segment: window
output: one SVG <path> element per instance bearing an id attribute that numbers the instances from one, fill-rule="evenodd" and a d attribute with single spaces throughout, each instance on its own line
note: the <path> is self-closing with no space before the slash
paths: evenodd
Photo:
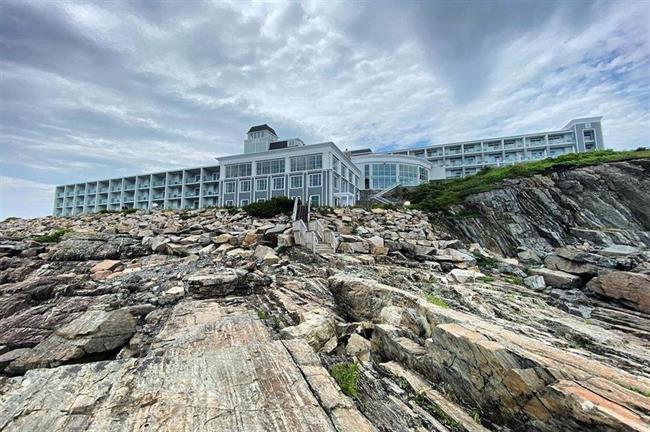
<path id="1" fill-rule="evenodd" d="M 296 188 L 302 188 L 303 181 L 303 177 L 301 176 L 291 176 L 290 179 L 290 187 L 295 189 Z"/>
<path id="2" fill-rule="evenodd" d="M 251 175 L 251 167 L 252 165 L 249 161 L 248 163 L 234 164 L 226 166 L 226 178 L 246 177 Z"/>
<path id="3" fill-rule="evenodd" d="M 310 198 L 311 207 L 318 207 L 320 204 L 320 195 L 311 195 Z"/>
<path id="4" fill-rule="evenodd" d="M 266 160 L 260 161 L 256 163 L 256 175 L 263 175 L 283 173 L 285 170 L 285 159 L 274 159 L 272 160 Z"/>
<path id="5" fill-rule="evenodd" d="M 272 179 L 272 182 L 273 190 L 283 190 L 284 188 L 284 177 L 276 177 Z"/>
<path id="6" fill-rule="evenodd" d="M 251 182 L 250 180 L 246 180 L 244 181 L 240 181 L 240 192 L 250 192 L 251 188 Z"/>
<path id="7" fill-rule="evenodd" d="M 267 189 L 267 179 L 257 179 L 256 182 L 256 191 L 266 191 Z"/>
<path id="8" fill-rule="evenodd" d="M 232 207 L 233 205 L 233 200 L 226 200 L 225 202 L 225 206 L 228 207 Z"/>
<path id="9" fill-rule="evenodd" d="M 232 182 L 226 182 L 224 188 L 225 186 L 225 193 L 234 193 L 235 191 L 235 182 L 231 181 Z"/>
<path id="10" fill-rule="evenodd" d="M 320 187 L 322 184 L 322 177 L 320 173 L 318 174 L 313 174 L 309 175 L 309 186 L 312 187 Z"/>
<path id="11" fill-rule="evenodd" d="M 247 205 L 249 204 L 249 200 L 247 199 L 242 199 L 240 202 L 240 206 L 242 207 Z"/>
<path id="12" fill-rule="evenodd" d="M 334 179 L 333 183 L 334 189 L 339 189 L 339 177 L 336 175 L 334 175 Z"/>
<path id="13" fill-rule="evenodd" d="M 335 156 L 331 156 L 333 157 L 333 168 L 334 172 L 339 172 L 339 161 Z"/>
<path id="14" fill-rule="evenodd" d="M 395 185 L 397 182 L 397 164 L 391 163 L 377 163 L 372 165 L 372 189 L 385 189 Z"/>
<path id="15" fill-rule="evenodd" d="M 322 169 L 322 154 L 315 154 L 311 155 L 299 156 L 290 158 L 290 171 L 292 172 L 308 170 Z"/>
<path id="16" fill-rule="evenodd" d="M 399 164 L 399 183 L 404 186 L 415 186 L 419 184 L 418 175 L 419 175 L 419 171 L 417 166 L 404 164 Z"/>

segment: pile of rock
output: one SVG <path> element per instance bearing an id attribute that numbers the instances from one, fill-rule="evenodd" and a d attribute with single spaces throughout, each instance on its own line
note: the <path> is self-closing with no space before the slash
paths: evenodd
<path id="1" fill-rule="evenodd" d="M 474 244 L 466 245 L 433 229 L 425 214 L 417 211 L 339 209 L 317 216 L 341 241 L 336 253 L 315 253 L 294 245 L 292 223 L 286 215 L 260 221 L 244 213 L 213 210 L 102 215 L 10 221 L 0 224 L 0 374 L 0 424 L 9 429 L 165 429 L 274 430 L 280 423 L 288 430 L 343 431 L 401 430 L 405 431 L 568 430 L 645 430 L 650 410 L 645 395 L 650 389 L 647 303 L 634 288 L 647 279 L 647 251 L 613 249 L 563 248 L 544 256 L 522 251 L 518 259 L 502 258 Z M 57 243 L 30 240 L 58 229 L 67 230 Z M 600 297 L 588 297 L 584 284 Z M 603 302 L 610 297 L 621 299 L 622 303 Z"/>

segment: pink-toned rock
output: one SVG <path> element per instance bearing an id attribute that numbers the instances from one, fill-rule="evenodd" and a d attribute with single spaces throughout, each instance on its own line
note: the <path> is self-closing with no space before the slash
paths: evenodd
<path id="1" fill-rule="evenodd" d="M 108 271 L 110 272 L 114 270 L 121 265 L 121 261 L 117 260 L 103 260 L 91 268 L 91 272 L 94 273 Z"/>
<path id="2" fill-rule="evenodd" d="M 645 274 L 620 271 L 615 271 L 598 277 L 591 280 L 586 286 L 596 293 L 601 295 L 626 302 L 636 309 L 643 312 L 650 312 L 650 276 Z"/>

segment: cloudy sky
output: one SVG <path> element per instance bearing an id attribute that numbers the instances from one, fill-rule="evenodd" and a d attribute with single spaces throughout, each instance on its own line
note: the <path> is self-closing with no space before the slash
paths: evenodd
<path id="1" fill-rule="evenodd" d="M 650 144 L 650 1 L 569 1 L 307 2 L 200 2 L 196 1 L 88 2 L 2 0 L 0 6 L 0 217 L 45 215 L 51 212 L 52 185 L 214 163 L 214 156 L 241 152 L 245 132 L 251 124 L 270 123 L 282 137 L 300 136 L 307 142 L 331 140 L 343 148 L 371 147 L 377 150 L 560 128 L 573 117 L 603 115 L 607 146 L 618 150 Z"/>

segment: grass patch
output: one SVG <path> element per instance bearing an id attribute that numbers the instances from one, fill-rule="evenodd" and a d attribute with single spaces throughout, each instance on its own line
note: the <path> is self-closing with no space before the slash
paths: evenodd
<path id="1" fill-rule="evenodd" d="M 430 303 L 440 307 L 447 308 L 449 307 L 447 303 L 441 298 L 430 292 L 426 292 L 424 295 L 427 301 Z"/>
<path id="2" fill-rule="evenodd" d="M 459 429 L 462 425 L 454 419 L 437 405 L 429 400 L 423 393 L 417 393 L 413 400 L 416 404 L 423 408 L 430 413 L 439 420 L 440 420 L 446 425 L 455 430 Z"/>
<path id="3" fill-rule="evenodd" d="M 292 199 L 287 197 L 279 196 L 266 201 L 252 203 L 243 207 L 243 210 L 250 215 L 254 217 L 265 218 L 270 218 L 280 214 L 290 213 L 293 209 L 294 204 Z"/>
<path id="4" fill-rule="evenodd" d="M 187 220 L 195 217 L 198 215 L 195 213 L 191 213 L 187 211 L 182 211 L 184 212 L 180 213 L 179 218 L 181 220 Z"/>
<path id="5" fill-rule="evenodd" d="M 261 320 L 263 320 L 267 319 L 267 315 L 266 311 L 262 309 L 258 309 L 257 312 L 258 318 Z"/>
<path id="6" fill-rule="evenodd" d="M 485 283 L 492 282 L 496 279 L 494 277 L 490 276 L 480 276 L 476 278 L 476 279 L 481 282 L 487 282 Z"/>
<path id="7" fill-rule="evenodd" d="M 541 173 L 551 169 L 563 169 L 582 166 L 592 165 L 609 162 L 643 158 L 650 158 L 650 150 L 642 148 L 632 151 L 625 151 L 603 150 L 584 153 L 572 153 L 552 158 L 536 161 L 527 162 L 500 168 L 485 168 L 478 173 L 464 178 L 437 183 L 430 183 L 421 185 L 407 195 L 414 208 L 427 211 L 436 211 L 445 210 L 450 206 L 462 202 L 468 195 L 489 191 L 498 187 L 504 179 L 526 177 Z"/>
<path id="8" fill-rule="evenodd" d="M 474 252 L 473 255 L 477 262 L 477 264 L 480 268 L 491 269 L 495 268 L 498 264 L 498 260 L 496 258 L 485 256 L 477 252 Z"/>
<path id="9" fill-rule="evenodd" d="M 332 365 L 330 372 L 332 376 L 340 387 L 344 394 L 353 398 L 357 398 L 358 394 L 358 365 L 353 362 L 348 362 L 344 363 L 339 363 Z"/>
<path id="10" fill-rule="evenodd" d="M 504 277 L 504 279 L 508 282 L 512 284 L 519 285 L 524 285 L 523 280 L 523 278 L 516 276 L 512 276 L 509 275 Z"/>
<path id="11" fill-rule="evenodd" d="M 49 234 L 35 237 L 34 240 L 40 243 L 54 243 L 59 242 L 64 235 L 71 230 L 68 229 L 61 229 L 50 232 Z"/>

